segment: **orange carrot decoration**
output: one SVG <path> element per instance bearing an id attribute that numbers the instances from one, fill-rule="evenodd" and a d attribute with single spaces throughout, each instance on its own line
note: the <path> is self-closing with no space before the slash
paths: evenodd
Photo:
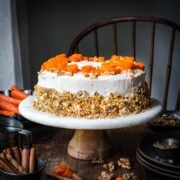
<path id="1" fill-rule="evenodd" d="M 78 65 L 76 64 L 69 64 L 71 65 L 67 65 L 66 70 L 66 71 L 74 73 L 76 73 L 80 70 L 78 70 Z"/>
<path id="2" fill-rule="evenodd" d="M 55 56 L 55 58 L 61 58 L 59 59 L 63 58 L 67 58 L 67 57 L 66 53 L 62 53 L 60 54 Z"/>
<path id="3" fill-rule="evenodd" d="M 74 54 L 70 56 L 67 58 L 71 61 L 76 62 L 83 60 L 83 58 L 82 54 Z"/>
<path id="4" fill-rule="evenodd" d="M 140 62 L 134 62 L 134 64 L 133 68 L 135 69 L 139 69 L 144 70 L 144 63 Z"/>
<path id="5" fill-rule="evenodd" d="M 105 62 L 105 58 L 103 57 L 98 57 L 97 60 L 99 62 Z"/>
<path id="6" fill-rule="evenodd" d="M 96 56 L 92 57 L 83 56 L 82 54 L 74 54 L 68 57 L 65 53 L 63 53 L 49 59 L 42 64 L 41 69 L 41 70 L 54 71 L 65 73 L 66 71 L 69 72 L 75 73 L 79 72 L 78 66 L 75 64 L 67 64 L 70 62 L 77 62 L 86 60 L 90 62 L 101 62 L 101 67 L 94 67 L 89 65 L 81 67 L 80 71 L 84 73 L 93 73 L 97 75 L 100 75 L 105 73 L 110 74 L 118 74 L 125 70 L 139 69 L 144 70 L 144 64 L 141 62 L 136 62 L 134 58 L 135 57 L 127 56 L 112 55 L 110 59 L 108 60 L 101 56 L 97 57 Z"/>
<path id="7" fill-rule="evenodd" d="M 3 94 L 0 94 L 0 99 L 12 104 L 18 106 L 21 101 L 21 100 L 13 98 L 14 97 L 10 97 Z"/>
<path id="8" fill-rule="evenodd" d="M 111 73 L 117 74 L 120 73 L 121 69 L 119 67 L 112 65 L 114 64 L 108 63 L 104 63 L 106 64 L 102 64 L 102 66 L 100 68 L 101 72 L 106 73 L 106 72 Z"/>
<path id="9" fill-rule="evenodd" d="M 89 60 L 89 57 L 85 56 L 84 57 L 83 55 L 82 60 Z"/>
<path id="10" fill-rule="evenodd" d="M 112 55 L 110 59 L 112 61 L 119 61 L 120 60 L 120 56 L 116 55 Z"/>
<path id="11" fill-rule="evenodd" d="M 90 65 L 86 65 L 82 67 L 81 70 L 82 73 L 90 73 L 94 71 L 95 69 L 96 68 Z"/>

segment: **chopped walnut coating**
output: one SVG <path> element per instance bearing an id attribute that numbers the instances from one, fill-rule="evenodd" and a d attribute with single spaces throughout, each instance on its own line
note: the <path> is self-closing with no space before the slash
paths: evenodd
<path id="1" fill-rule="evenodd" d="M 111 180 L 112 179 L 114 175 L 111 173 L 110 174 L 104 171 L 102 171 L 100 177 L 99 175 L 98 180 Z"/>
<path id="2" fill-rule="evenodd" d="M 145 85 L 141 85 L 137 93 L 132 93 L 128 96 L 122 96 L 117 93 L 111 93 L 105 97 L 96 92 L 95 92 L 93 96 L 89 96 L 89 94 L 85 91 L 80 91 L 75 94 L 69 92 L 65 92 L 61 93 L 56 91 L 53 89 L 43 88 L 39 86 L 35 86 L 35 98 L 33 104 L 34 108 L 37 110 L 50 113 L 59 116 L 81 117 L 90 118 L 88 119 L 95 118 L 111 118 L 121 116 L 125 116 L 131 114 L 136 114 L 144 110 L 149 107 L 151 103 L 149 94 L 147 89 Z"/>
<path id="3" fill-rule="evenodd" d="M 120 158 L 117 162 L 118 166 L 119 166 L 126 169 L 131 169 L 131 165 L 129 159 L 127 158 Z"/>
<path id="4" fill-rule="evenodd" d="M 133 174 L 135 173 L 130 172 L 132 173 L 127 173 L 123 174 L 122 179 L 123 180 L 139 180 L 139 178 L 138 177 Z"/>
<path id="5" fill-rule="evenodd" d="M 114 165 L 113 161 L 110 162 L 106 164 L 103 164 L 103 168 L 111 172 L 115 169 L 115 165 Z"/>

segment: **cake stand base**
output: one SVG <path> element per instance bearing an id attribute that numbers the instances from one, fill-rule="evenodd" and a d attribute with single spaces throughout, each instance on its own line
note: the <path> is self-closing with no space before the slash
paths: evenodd
<path id="1" fill-rule="evenodd" d="M 70 141 L 68 145 L 68 154 L 73 157 L 79 159 L 86 160 L 99 159 L 103 159 L 111 155 L 113 151 L 113 149 L 111 144 L 109 141 L 105 130 L 76 130 L 73 137 Z"/>

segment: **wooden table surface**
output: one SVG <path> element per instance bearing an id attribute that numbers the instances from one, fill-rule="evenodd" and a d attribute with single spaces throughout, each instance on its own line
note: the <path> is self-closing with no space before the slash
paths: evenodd
<path id="1" fill-rule="evenodd" d="M 58 165 L 62 163 L 66 163 L 70 165 L 75 172 L 85 180 L 96 180 L 102 171 L 103 171 L 102 164 L 93 164 L 92 161 L 79 160 L 71 157 L 67 154 L 67 149 L 68 143 L 72 136 L 73 136 L 74 130 L 64 129 L 57 129 L 57 133 L 51 138 L 40 143 L 36 144 L 38 155 L 38 157 L 46 162 L 46 167 L 41 178 L 42 180 L 51 179 L 45 175 L 45 172 L 50 172 Z M 107 132 L 110 140 L 114 148 L 114 153 L 108 158 L 104 160 L 107 162 L 113 161 L 115 164 L 120 157 L 125 157 L 129 158 L 131 163 L 132 169 L 130 170 L 124 170 L 119 168 L 113 172 L 116 175 L 121 175 L 126 172 L 132 172 L 136 175 L 142 180 L 160 180 L 165 178 L 159 175 L 153 173 L 145 169 L 142 165 L 137 162 L 136 157 L 136 148 L 140 141 L 146 134 L 152 132 L 147 126 L 143 125 L 141 126 L 121 129 L 109 130 Z"/>

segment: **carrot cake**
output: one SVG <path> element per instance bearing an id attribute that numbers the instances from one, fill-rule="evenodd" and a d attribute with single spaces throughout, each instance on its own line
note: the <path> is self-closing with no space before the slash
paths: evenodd
<path id="1" fill-rule="evenodd" d="M 145 81 L 145 75 L 144 64 L 135 60 L 133 57 L 113 55 L 110 59 L 106 59 L 103 57 L 87 57 L 80 54 L 74 54 L 68 57 L 66 54 L 60 54 L 46 61 L 42 64 L 40 72 L 38 74 L 38 81 L 35 86 L 35 90 L 33 106 L 37 110 L 50 113 L 59 116 L 75 117 L 94 118 L 110 118 L 132 114 L 136 114 L 141 112 L 148 108 L 151 104 L 149 91 Z"/>

